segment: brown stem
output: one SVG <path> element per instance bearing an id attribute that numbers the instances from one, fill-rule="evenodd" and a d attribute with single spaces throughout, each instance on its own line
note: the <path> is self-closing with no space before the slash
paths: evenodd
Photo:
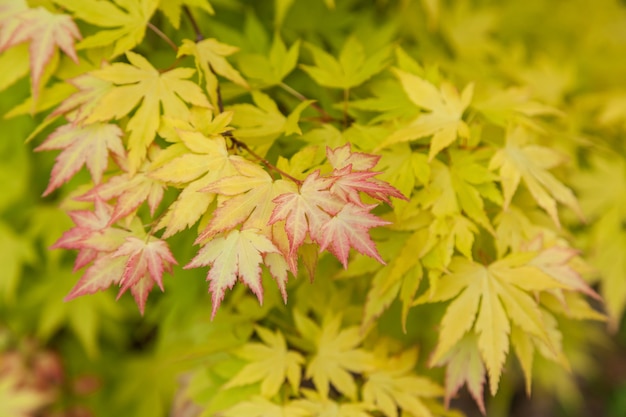
<path id="1" fill-rule="evenodd" d="M 344 128 L 345 130 L 348 126 L 348 108 L 349 96 L 350 92 L 348 88 L 344 89 L 343 112 L 343 122 Z"/>
<path id="2" fill-rule="evenodd" d="M 283 82 L 282 81 L 279 85 L 281 88 L 296 98 L 301 101 L 305 101 L 309 100 L 309 99 L 296 90 L 291 87 Z M 329 122 L 335 119 L 327 113 L 318 103 L 314 102 L 310 105 L 320 114 L 322 122 Z"/>
<path id="3" fill-rule="evenodd" d="M 198 24 L 190 10 L 188 6 L 183 6 L 183 9 L 189 20 L 192 26 L 196 36 L 196 42 L 198 42 L 206 38 L 204 36 L 202 33 Z"/>
<path id="4" fill-rule="evenodd" d="M 176 44 L 164 33 L 157 27 L 150 22 L 148 22 L 147 25 L 153 32 L 171 46 L 174 51 L 178 53 L 178 48 Z"/>
<path id="5" fill-rule="evenodd" d="M 243 149 L 247 152 L 253 157 L 259 161 L 269 169 L 294 182 L 299 186 L 302 184 L 302 181 L 294 177 L 282 170 L 277 167 L 261 156 L 256 153 L 245 143 L 235 138 L 229 131 L 222 135 L 229 137 L 233 144 L 238 148 Z"/>
<path id="6" fill-rule="evenodd" d="M 245 143 L 237 139 L 229 132 L 225 132 L 223 136 L 228 137 L 235 146 L 240 149 L 243 149 L 269 169 L 294 182 L 299 186 L 303 182 L 278 168 L 261 156 L 256 153 Z M 183 9 L 189 20 L 193 28 L 196 35 L 196 42 L 206 39 L 205 38 L 200 29 L 198 24 L 190 10 L 187 6 L 183 6 Z M 218 82 L 216 90 L 218 109 L 221 114 L 224 110 L 224 109 L 220 87 Z M 213 67 L 209 63 L 209 69 L 216 77 L 218 75 Z M 300 95 L 301 98 L 305 100 L 304 96 Z M 298 94 L 295 90 L 292 90 Z"/>

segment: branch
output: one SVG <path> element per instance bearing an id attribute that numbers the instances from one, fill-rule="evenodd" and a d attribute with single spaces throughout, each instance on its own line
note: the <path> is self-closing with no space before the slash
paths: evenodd
<path id="1" fill-rule="evenodd" d="M 288 85 L 283 82 L 282 81 L 279 85 L 281 88 L 296 98 L 301 101 L 306 101 L 309 99 L 302 94 Z M 313 108 L 320 114 L 322 122 L 328 122 L 336 120 L 326 112 L 320 105 L 315 102 L 314 101 L 311 105 L 312 109 Z"/>
<path id="2" fill-rule="evenodd" d="M 190 10 L 188 6 L 183 6 L 183 9 L 191 24 L 195 33 L 196 37 L 196 42 L 198 42 L 205 39 L 204 35 L 202 33 L 198 24 Z"/>
<path id="3" fill-rule="evenodd" d="M 164 33 L 157 27 L 150 22 L 147 22 L 147 27 L 151 29 L 153 32 L 167 43 L 169 44 L 172 49 L 176 52 L 178 52 L 178 48 L 176 44 Z"/>
<path id="4" fill-rule="evenodd" d="M 231 132 L 226 132 L 222 135 L 227 137 L 232 141 L 233 145 L 240 149 L 243 149 L 269 169 L 294 182 L 299 186 L 302 184 L 302 181 L 294 177 L 282 170 L 277 167 L 271 163 L 266 159 L 256 153 L 245 143 L 237 139 L 233 136 Z"/>
<path id="5" fill-rule="evenodd" d="M 224 132 L 223 136 L 227 137 L 232 141 L 233 145 L 239 149 L 243 149 L 269 169 L 294 182 L 299 186 L 303 182 L 273 165 L 267 160 L 253 151 L 248 145 L 234 137 L 231 132 Z M 191 24 L 196 35 L 196 42 L 203 40 L 205 38 L 198 24 L 190 10 L 187 6 L 183 6 L 184 11 Z M 218 109 L 221 114 L 224 111 L 221 90 L 218 82 L 216 90 Z M 306 100 L 306 98 L 296 91 L 287 86 L 285 85 L 287 92 L 290 88 L 293 94 L 295 92 L 297 97 L 302 100 Z M 209 66 L 210 71 L 217 77 L 218 75 L 210 63 Z M 323 109 L 319 108 L 326 116 L 330 117 L 325 113 Z"/>

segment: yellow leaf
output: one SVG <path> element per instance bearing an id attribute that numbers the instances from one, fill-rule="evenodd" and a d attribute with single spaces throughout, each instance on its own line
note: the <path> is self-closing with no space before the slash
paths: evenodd
<path id="1" fill-rule="evenodd" d="M 284 337 L 279 331 L 273 333 L 267 329 L 258 326 L 255 331 L 264 343 L 249 343 L 236 350 L 234 354 L 248 362 L 238 373 L 225 384 L 223 388 L 228 388 L 261 382 L 261 395 L 269 399 L 277 394 L 284 383 L 285 379 L 290 383 L 293 393 L 297 393 L 300 385 L 301 369 L 304 359 L 299 353 L 287 349 Z"/>
<path id="2" fill-rule="evenodd" d="M 184 102 L 203 107 L 211 107 L 198 84 L 188 80 L 194 73 L 193 69 L 185 68 L 178 68 L 162 73 L 156 70 L 143 56 L 127 51 L 127 57 L 131 64 L 115 63 L 90 73 L 101 80 L 112 82 L 115 86 L 103 96 L 99 104 L 86 119 L 86 123 L 124 118 L 139 104 L 139 108 L 130 118 L 126 128 L 129 132 L 128 141 L 130 171 L 136 170 L 145 159 L 148 146 L 152 143 L 159 125 L 161 115 L 184 120 L 188 118 L 189 110 Z"/>
<path id="3" fill-rule="evenodd" d="M 206 89 L 213 104 L 216 108 L 219 107 L 217 92 L 218 81 L 216 75 L 216 73 L 243 87 L 248 88 L 247 82 L 242 78 L 240 74 L 225 58 L 240 50 L 236 47 L 221 43 L 213 38 L 208 38 L 196 43 L 189 40 L 185 39 L 178 51 L 178 56 L 187 55 L 194 56 L 198 73 L 204 76 L 206 80 Z"/>
<path id="4" fill-rule="evenodd" d="M 377 357 L 378 362 L 375 370 L 365 373 L 365 383 L 362 389 L 364 402 L 378 409 L 387 417 L 398 417 L 398 407 L 401 411 L 410 413 L 411 415 L 429 417 L 434 416 L 422 400 L 424 398 L 440 397 L 443 393 L 442 388 L 433 382 L 426 378 L 418 376 L 413 371 L 417 361 L 417 349 L 413 348 L 388 357 L 385 351 Z"/>
<path id="5" fill-rule="evenodd" d="M 186 185 L 178 197 L 158 223 L 157 228 L 166 228 L 163 237 L 168 237 L 197 222 L 208 209 L 215 197 L 215 193 L 200 192 L 222 178 L 238 174 L 234 164 L 243 161 L 240 156 L 229 155 L 223 136 L 211 139 L 198 132 L 185 131 L 181 130 L 178 134 L 187 151 L 177 155 L 170 161 L 165 163 L 150 173 L 151 177 L 172 183 L 181 183 Z"/>
<path id="6" fill-rule="evenodd" d="M 432 84 L 416 75 L 394 68 L 394 72 L 399 79 L 407 95 L 416 106 L 429 112 L 425 114 L 421 114 L 407 126 L 398 130 L 390 135 L 379 144 L 375 151 L 397 143 L 406 142 L 432 135 L 431 144 L 428 157 L 431 161 L 436 154 L 456 140 L 458 136 L 467 139 L 469 135 L 469 129 L 467 125 L 462 119 L 463 112 L 468 107 L 473 95 L 473 84 L 468 85 L 460 95 L 451 84 L 445 83 L 438 89 Z"/>
<path id="7" fill-rule="evenodd" d="M 210 283 L 210 290 L 212 294 L 212 317 L 214 317 L 220 304 L 224 297 L 227 288 L 232 288 L 239 278 L 248 286 L 262 303 L 263 297 L 263 290 L 261 280 L 261 270 L 260 265 L 263 261 L 262 254 L 273 253 L 280 253 L 276 247 L 268 237 L 252 229 L 241 230 L 233 229 L 225 235 L 214 238 L 205 245 L 184 269 L 193 268 L 201 266 L 211 266 L 207 278 Z"/>
<path id="8" fill-rule="evenodd" d="M 357 391 L 357 386 L 351 373 L 361 373 L 372 369 L 373 359 L 370 353 L 357 347 L 362 343 L 361 332 L 357 326 L 341 329 L 341 316 L 329 314 L 324 318 L 321 327 L 309 322 L 310 331 L 303 327 L 306 321 L 296 320 L 296 326 L 301 335 L 315 345 L 315 351 L 306 369 L 306 378 L 312 378 L 317 390 L 323 398 L 328 398 L 330 383 L 340 392 L 351 399 L 356 399 Z"/>
<path id="9" fill-rule="evenodd" d="M 77 45 L 78 49 L 113 46 L 112 58 L 132 49 L 143 40 L 146 28 L 158 4 L 158 0 L 147 0 L 127 1 L 117 0 L 113 2 L 93 0 L 83 0 L 79 1 L 69 0 L 52 0 L 64 8 L 72 12 L 74 17 L 93 25 L 109 29 L 100 31 L 86 38 Z"/>
<path id="10" fill-rule="evenodd" d="M 509 341 L 510 325 L 505 311 L 497 295 L 495 285 L 489 278 L 485 269 L 485 273 L 482 278 L 482 293 L 480 310 L 475 325 L 478 336 L 478 347 L 489 374 L 490 390 L 493 396 L 497 391 L 500 378 L 509 347 Z"/>
<path id="11" fill-rule="evenodd" d="M 527 187 L 539 206 L 543 208 L 550 216 L 556 225 L 560 227 L 560 223 L 557 211 L 557 201 L 572 209 L 582 220 L 584 216 L 572 191 L 551 174 L 548 170 L 558 164 L 562 158 L 555 150 L 537 145 L 528 144 L 529 135 L 523 128 L 517 127 L 508 131 L 506 146 L 498 151 L 490 161 L 489 169 L 499 169 L 500 177 L 504 194 L 504 210 L 508 208 L 522 178 Z"/>

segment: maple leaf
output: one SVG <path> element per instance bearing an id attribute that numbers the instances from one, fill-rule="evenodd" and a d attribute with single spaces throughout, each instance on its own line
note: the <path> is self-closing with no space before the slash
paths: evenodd
<path id="1" fill-rule="evenodd" d="M 374 198 L 389 202 L 390 196 L 406 199 L 398 190 L 386 183 L 372 178 L 379 173 L 367 171 L 375 165 L 379 158 L 371 155 L 351 151 L 350 144 L 334 149 L 327 148 L 326 152 L 329 160 L 336 169 L 327 177 L 320 176 L 319 170 L 309 175 L 300 186 L 299 191 L 282 194 L 272 200 L 276 205 L 269 220 L 270 225 L 285 219 L 285 227 L 289 241 L 289 256 L 294 257 L 308 234 L 312 240 L 320 245 L 321 250 L 328 248 L 346 267 L 348 254 L 351 247 L 384 263 L 368 234 L 370 228 L 389 224 L 369 213 L 376 205 L 364 205 L 358 193 L 363 192 Z M 353 171 L 353 165 L 363 171 Z"/>
<path id="2" fill-rule="evenodd" d="M 317 390 L 324 399 L 328 398 L 330 384 L 340 392 L 352 400 L 356 399 L 357 389 L 352 373 L 359 373 L 370 371 L 373 367 L 373 358 L 370 353 L 357 347 L 362 343 L 362 336 L 358 326 L 353 326 L 341 329 L 342 316 L 330 313 L 325 316 L 320 327 L 297 311 L 294 317 L 296 326 L 302 337 L 311 342 L 314 347 L 314 352 L 307 366 L 305 376 L 312 379 Z"/>
<path id="3" fill-rule="evenodd" d="M 286 220 L 286 228 L 290 245 L 290 255 L 294 256 L 308 233 L 314 241 L 321 241 L 321 228 L 330 218 L 330 214 L 337 214 L 344 205 L 342 201 L 333 196 L 328 189 L 333 180 L 320 176 L 320 171 L 315 171 L 306 178 L 300 188 L 299 192 L 281 194 L 273 200 L 276 204 L 269 221 L 270 226 L 280 220 Z"/>
<path id="4" fill-rule="evenodd" d="M 212 318 L 214 317 L 225 293 L 226 288 L 232 288 L 239 278 L 249 287 L 261 302 L 263 298 L 263 289 L 261 283 L 261 270 L 260 265 L 263 261 L 262 254 L 279 253 L 275 245 L 265 236 L 252 229 L 240 230 L 233 229 L 224 236 L 216 237 L 209 241 L 184 268 L 186 269 L 211 265 L 207 278 L 210 283 L 210 291 L 212 295 Z"/>
<path id="5" fill-rule="evenodd" d="M 247 54 L 240 56 L 238 60 L 239 66 L 244 74 L 250 79 L 257 81 L 260 85 L 258 86 L 264 88 L 280 84 L 285 77 L 294 69 L 297 64 L 300 44 L 299 40 L 293 43 L 288 50 L 278 32 L 275 33 L 271 48 L 268 54 Z"/>
<path id="6" fill-rule="evenodd" d="M 158 0 L 138 0 L 134 1 L 120 0 L 114 0 L 110 2 L 94 0 L 82 0 L 78 2 L 71 0 L 52 0 L 65 9 L 71 11 L 74 17 L 99 27 L 111 28 L 107 30 L 101 30 L 85 39 L 77 45 L 79 49 L 113 46 L 112 58 L 132 49 L 143 40 L 147 25 L 157 7 Z"/>
<path id="7" fill-rule="evenodd" d="M 118 248 L 111 256 L 114 258 L 127 256 L 128 258 L 125 264 L 124 271 L 119 281 L 121 286 L 118 298 L 127 290 L 130 289 L 137 303 L 142 314 L 143 314 L 148 294 L 155 282 L 163 292 L 162 276 L 164 271 L 172 272 L 172 265 L 178 264 L 171 253 L 166 242 L 162 240 L 150 237 L 142 239 L 133 236 L 127 238 L 125 243 Z"/>
<path id="8" fill-rule="evenodd" d="M 277 137 L 283 134 L 288 135 L 302 133 L 298 125 L 299 116 L 305 108 L 313 102 L 310 100 L 306 100 L 297 105 L 294 109 L 288 116 L 284 116 L 279 109 L 276 103 L 270 97 L 263 93 L 258 91 L 253 91 L 251 94 L 255 105 L 247 104 L 238 104 L 227 107 L 234 112 L 233 123 L 236 127 L 235 135 L 249 145 L 269 147 Z"/>
<path id="9" fill-rule="evenodd" d="M 407 126 L 393 133 L 377 146 L 376 151 L 393 144 L 410 141 L 432 135 L 431 143 L 428 157 L 431 161 L 439 152 L 450 145 L 459 136 L 466 139 L 469 137 L 469 128 L 462 118 L 463 113 L 470 103 L 473 93 L 473 84 L 466 86 L 460 96 L 453 86 L 444 82 L 439 90 L 432 84 L 416 75 L 397 69 L 393 70 L 399 79 L 406 93 L 413 103 L 419 107 L 430 112 L 426 114 L 421 114 Z"/>
<path id="10" fill-rule="evenodd" d="M 450 401 L 458 392 L 461 387 L 465 384 L 481 412 L 485 415 L 486 411 L 484 403 L 483 388 L 485 381 L 486 372 L 481 357 L 477 342 L 476 335 L 472 333 L 468 333 L 459 340 L 452 349 L 437 362 L 436 365 L 446 365 L 445 391 L 445 395 L 444 399 L 447 407 Z"/>
<path id="11" fill-rule="evenodd" d="M 237 175 L 223 178 L 201 190 L 226 196 L 231 197 L 223 202 L 214 212 L 211 220 L 204 231 L 198 237 L 196 242 L 200 242 L 216 234 L 233 228 L 242 223 L 244 228 L 254 228 L 260 230 L 268 229 L 268 223 L 274 208 L 273 199 L 282 194 L 296 191 L 293 182 L 282 180 L 275 181 L 266 171 L 254 164 L 248 163 L 244 172 L 242 163 L 237 165 L 239 172 L 243 172 L 247 175 Z"/>
<path id="12" fill-rule="evenodd" d="M 146 172 L 150 169 L 144 163 L 144 169 L 134 174 L 125 173 L 112 177 L 107 181 L 95 187 L 86 193 L 76 198 L 83 201 L 92 201 L 99 199 L 106 201 L 117 199 L 114 211 L 109 221 L 110 225 L 127 216 L 136 210 L 143 202 L 147 202 L 152 216 L 154 214 L 163 197 L 165 187 L 162 182 L 152 179 Z"/>
<path id="13" fill-rule="evenodd" d="M 222 43 L 213 38 L 209 38 L 196 43 L 189 40 L 185 39 L 178 51 L 178 56 L 182 56 L 187 55 L 194 56 L 198 73 L 205 77 L 206 89 L 213 104 L 217 107 L 219 106 L 217 92 L 218 81 L 216 73 L 243 87 L 247 88 L 248 84 L 241 76 L 239 72 L 224 58 L 237 52 L 240 48 Z"/>
<path id="14" fill-rule="evenodd" d="M 76 174 L 83 165 L 87 166 L 95 183 L 99 184 L 108 163 L 109 151 L 120 157 L 124 157 L 125 149 L 121 141 L 122 131 L 117 125 L 96 123 L 85 126 L 78 126 L 70 124 L 64 125 L 56 129 L 35 151 L 59 149 L 64 149 L 56 159 L 49 184 L 43 194 L 45 197 Z"/>
<path id="15" fill-rule="evenodd" d="M 121 288 L 118 294 L 118 298 L 129 289 L 134 297 L 142 315 L 145 308 L 145 304 L 149 293 L 155 282 L 163 291 L 162 276 L 164 271 L 171 272 L 171 267 L 177 263 L 170 251 L 166 242 L 140 232 L 143 236 L 135 236 L 129 231 L 107 227 L 97 231 L 98 224 L 108 220 L 112 210 L 108 209 L 108 215 L 101 220 L 82 212 L 74 212 L 75 217 L 81 216 L 86 219 L 79 225 L 84 227 L 77 227 L 64 235 L 54 247 L 77 248 L 87 252 L 90 258 L 78 257 L 75 269 L 93 261 L 92 265 L 88 267 L 82 277 L 65 298 L 66 302 L 82 295 L 91 294 L 108 288 L 114 284 L 119 284 Z M 95 226 L 95 233 L 88 229 Z M 98 234 L 106 234 L 109 236 L 98 236 Z M 87 222 L 95 221 L 95 225 Z"/>
<path id="16" fill-rule="evenodd" d="M 344 200 L 359 205 L 363 205 L 359 196 L 359 192 L 363 192 L 373 198 L 389 203 L 391 197 L 407 200 L 407 198 L 399 191 L 387 183 L 373 178 L 381 173 L 369 171 L 379 162 L 380 156 L 366 154 L 359 152 L 352 152 L 351 146 L 348 142 L 346 145 L 333 149 L 327 146 L 326 151 L 327 159 L 334 169 L 331 175 L 335 180 L 330 187 L 330 191 Z"/>
<path id="17" fill-rule="evenodd" d="M 366 56 L 363 46 L 354 36 L 350 36 L 343 46 L 338 60 L 320 48 L 311 44 L 307 45 L 313 55 L 316 66 L 304 65 L 300 67 L 315 80 L 319 84 L 327 87 L 338 88 L 346 90 L 359 85 L 363 83 L 376 74 L 384 69 L 391 51 L 390 48 L 381 48 L 373 54 Z"/>
<path id="18" fill-rule="evenodd" d="M 81 38 L 81 34 L 70 16 L 63 14 L 54 14 L 42 7 L 30 9 L 24 8 L 17 3 L 14 10 L 9 10 L 7 20 L 1 20 L 0 45 L 1 52 L 23 42 L 30 42 L 29 48 L 32 90 L 34 99 L 38 97 L 41 78 L 45 68 L 51 61 L 57 47 L 64 51 L 74 62 L 79 63 L 74 46 L 74 41 Z"/>
<path id="19" fill-rule="evenodd" d="M 333 171 L 332 175 L 335 179 L 330 188 L 331 193 L 345 201 L 357 205 L 364 206 L 359 196 L 359 192 L 363 192 L 373 198 L 389 203 L 391 196 L 405 200 L 408 200 L 402 193 L 387 183 L 372 178 L 380 173 L 374 172 L 356 172 L 352 170 L 352 166 L 346 166 L 345 168 Z"/>
<path id="20" fill-rule="evenodd" d="M 381 157 L 377 155 L 372 155 L 360 152 L 352 152 L 351 145 L 349 142 L 344 145 L 333 149 L 327 146 L 326 149 L 326 154 L 328 161 L 335 170 L 340 170 L 346 167 L 350 166 L 353 171 L 368 171 L 376 166 Z"/>
<path id="21" fill-rule="evenodd" d="M 548 213 L 556 225 L 560 227 L 560 223 L 557 211 L 557 201 L 572 209 L 582 220 L 584 216 L 572 191 L 547 171 L 562 161 L 562 156 L 554 150 L 537 145 L 527 144 L 529 137 L 528 132 L 519 126 L 507 132 L 507 142 L 505 147 L 497 151 L 489 163 L 489 169 L 499 169 L 504 196 L 504 209 L 507 209 L 518 187 L 520 180 L 524 179 L 525 184 L 538 205 Z"/>
<path id="22" fill-rule="evenodd" d="M 85 121 L 87 123 L 117 119 L 128 116 L 132 109 L 139 105 L 138 109 L 129 119 L 126 129 L 129 133 L 128 142 L 130 171 L 134 172 L 145 159 L 148 147 L 153 141 L 159 125 L 162 105 L 164 116 L 186 120 L 190 111 L 184 102 L 209 109 L 210 105 L 200 87 L 194 82 L 187 80 L 195 71 L 189 68 L 178 68 L 161 73 L 156 69 L 142 56 L 129 51 L 125 55 L 131 64 L 115 63 L 98 70 L 91 71 L 90 74 L 102 80 L 112 82 L 115 86 L 101 98 L 99 105 L 95 107 Z"/>
<path id="23" fill-rule="evenodd" d="M 94 260 L 100 252 L 109 252 L 115 250 L 124 242 L 125 238 L 129 236 L 129 232 L 121 229 L 109 227 L 113 212 L 113 208 L 97 197 L 94 201 L 94 210 L 81 210 L 69 212 L 69 215 L 76 225 L 75 227 L 63 233 L 63 234 L 51 248 L 77 249 L 79 252 L 75 262 L 74 270 L 77 270 L 85 266 Z"/>
<path id="24" fill-rule="evenodd" d="M 295 191 L 295 185 L 291 182 L 283 180 L 273 180 L 266 171 L 256 165 L 244 160 L 233 162 L 240 175 L 224 177 L 199 191 L 205 192 L 216 193 L 227 198 L 215 210 L 209 223 L 196 239 L 196 243 L 202 242 L 218 233 L 227 231 L 242 223 L 242 229 L 255 229 L 269 237 L 281 253 L 269 253 L 265 255 L 264 261 L 278 285 L 285 303 L 287 299 L 286 286 L 288 269 L 295 275 L 297 274 L 297 260 L 295 256 L 288 256 L 288 241 L 282 225 L 276 224 L 268 225 L 273 210 L 275 205 L 273 199 L 281 194 Z"/>
<path id="25" fill-rule="evenodd" d="M 324 223 L 320 231 L 321 238 L 319 240 L 320 250 L 328 249 L 332 253 L 338 258 L 345 268 L 347 268 L 347 260 L 350 246 L 359 252 L 375 259 L 381 263 L 386 264 L 379 254 L 374 243 L 369 236 L 368 232 L 370 228 L 390 224 L 390 222 L 384 221 L 369 212 L 374 206 L 359 206 L 348 202 L 339 212 Z"/>
<path id="26" fill-rule="evenodd" d="M 533 100 L 530 89 L 526 88 L 509 88 L 505 90 L 494 92 L 485 99 L 476 101 L 475 108 L 478 110 L 493 123 L 505 127 L 509 126 L 511 123 L 523 125 L 538 131 L 544 130 L 533 118 L 539 116 L 562 116 L 563 114 L 557 109 Z"/>
<path id="27" fill-rule="evenodd" d="M 493 228 L 484 208 L 484 198 L 502 206 L 502 198 L 495 184 L 496 176 L 481 164 L 485 159 L 484 152 L 467 152 L 456 150 L 449 150 L 451 163 L 447 165 L 435 160 L 430 163 L 431 171 L 431 180 L 428 186 L 416 193 L 425 208 L 431 207 L 434 215 L 438 217 L 455 216 L 462 211 L 471 219 L 493 233 Z"/>
<path id="28" fill-rule="evenodd" d="M 73 123 L 80 124 L 84 122 L 87 117 L 91 115 L 104 97 L 113 87 L 112 83 L 98 78 L 88 73 L 86 73 L 66 81 L 78 90 L 67 98 L 51 113 L 50 117 L 55 117 L 62 114 L 68 114 L 69 118 Z"/>
<path id="29" fill-rule="evenodd" d="M 529 252 L 509 256 L 486 267 L 463 258 L 454 258 L 449 268 L 452 273 L 440 279 L 432 293 L 423 295 L 417 302 L 435 302 L 448 300 L 455 297 L 448 307 L 442 320 L 438 344 L 431 358 L 431 365 L 439 362 L 472 327 L 477 335 L 477 345 L 489 374 L 491 393 L 495 394 L 504 362 L 509 348 L 509 337 L 512 324 L 518 326 L 533 337 L 549 351 L 555 351 L 555 347 L 550 340 L 537 303 L 527 292 L 568 287 L 529 262 L 537 255 Z"/>
<path id="30" fill-rule="evenodd" d="M 398 417 L 398 408 L 415 416 L 434 416 L 420 398 L 438 397 L 443 393 L 441 387 L 426 378 L 416 376 L 413 371 L 417 361 L 418 354 L 417 349 L 413 348 L 388 357 L 387 351 L 378 349 L 376 357 L 378 363 L 374 370 L 365 374 L 365 382 L 362 389 L 363 402 L 379 409 L 386 417 Z"/>
<path id="31" fill-rule="evenodd" d="M 380 162 L 381 178 L 394 186 L 405 196 L 410 197 L 417 183 L 425 184 L 429 182 L 431 172 L 431 168 L 426 155 L 410 152 L 409 144 L 400 144 L 383 151 L 382 157 Z"/>
<path id="32" fill-rule="evenodd" d="M 168 237 L 183 229 L 192 225 L 204 214 L 215 197 L 215 193 L 200 191 L 223 178 L 235 175 L 239 172 L 234 166 L 244 164 L 244 159 L 236 155 L 230 155 L 226 146 L 225 139 L 221 136 L 210 138 L 198 132 L 179 130 L 178 135 L 181 141 L 189 151 L 179 155 L 150 172 L 149 177 L 166 182 L 187 184 L 183 190 L 159 222 L 157 228 L 166 228 L 163 237 Z"/>
<path id="33" fill-rule="evenodd" d="M 278 330 L 274 333 L 262 327 L 256 327 L 255 331 L 264 343 L 249 343 L 233 352 L 236 356 L 249 362 L 233 377 L 223 387 L 228 388 L 261 382 L 261 395 L 269 399 L 277 394 L 286 378 L 290 384 L 293 392 L 297 393 L 300 385 L 301 371 L 304 358 L 298 353 L 288 349 L 283 335 Z"/>

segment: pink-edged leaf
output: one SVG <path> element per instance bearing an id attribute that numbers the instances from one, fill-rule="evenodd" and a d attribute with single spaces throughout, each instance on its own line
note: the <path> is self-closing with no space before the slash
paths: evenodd
<path id="1" fill-rule="evenodd" d="M 111 216 L 113 212 L 113 208 L 99 199 L 96 199 L 93 211 L 89 210 L 85 210 L 73 211 L 69 213 L 76 226 L 64 233 L 51 248 L 75 249 L 79 250 L 74 266 L 75 271 L 87 265 L 91 262 L 95 260 L 100 253 L 113 251 L 121 245 L 131 232 L 121 229 L 108 227 Z"/>
<path id="2" fill-rule="evenodd" d="M 279 253 L 275 245 L 264 235 L 253 229 L 248 229 L 240 231 L 235 229 L 224 236 L 219 236 L 209 241 L 185 267 L 185 269 L 211 265 L 207 278 L 210 283 L 209 289 L 212 294 L 212 318 L 214 317 L 227 289 L 231 289 L 239 278 L 249 287 L 262 303 L 263 291 L 261 283 L 261 270 L 260 265 L 263 261 L 262 254 Z"/>
<path id="3" fill-rule="evenodd" d="M 370 228 L 389 224 L 389 222 L 380 219 L 369 212 L 374 206 L 359 206 L 348 202 L 343 209 L 324 224 L 321 230 L 321 238 L 318 242 L 321 250 L 327 249 L 338 258 L 346 269 L 349 250 L 351 247 L 363 254 L 371 257 L 383 264 L 386 264 L 379 254 L 374 243 L 369 236 L 368 232 Z"/>
<path id="4" fill-rule="evenodd" d="M 366 171 L 372 169 L 378 163 L 380 156 L 357 152 L 353 153 L 351 150 L 351 146 L 348 142 L 346 145 L 333 149 L 327 147 L 326 150 L 327 159 L 334 169 L 339 170 L 350 165 L 352 166 L 352 170 L 357 171 Z"/>
<path id="5" fill-rule="evenodd" d="M 51 117 L 67 114 L 73 111 L 71 119 L 73 123 L 83 123 L 101 102 L 102 99 L 110 92 L 113 87 L 113 83 L 97 78 L 91 74 L 87 73 L 66 81 L 68 83 L 76 87 L 78 91 L 73 94 L 66 99 L 51 113 Z"/>
<path id="6" fill-rule="evenodd" d="M 60 248 L 67 249 L 82 249 L 84 246 L 84 240 L 94 233 L 100 232 L 106 228 L 113 212 L 113 208 L 100 199 L 95 199 L 94 204 L 94 210 L 81 210 L 69 212 L 69 215 L 76 225 L 75 227 L 65 232 L 52 247 L 54 249 Z"/>
<path id="7" fill-rule="evenodd" d="M 31 77 L 33 89 L 33 95 L 37 97 L 40 80 L 46 66 L 50 61 L 57 47 L 64 51 L 74 62 L 79 63 L 74 46 L 74 41 L 82 38 L 78 28 L 69 15 L 61 14 L 54 14 L 42 7 L 38 7 L 34 9 L 27 9 L 13 18 L 20 20 L 20 22 L 3 41 L 0 47 L 1 51 L 23 42 L 29 41 Z"/>
<path id="8" fill-rule="evenodd" d="M 133 175 L 126 173 L 110 178 L 108 181 L 97 186 L 77 199 L 84 201 L 90 201 L 98 198 L 107 201 L 117 197 L 117 202 L 113 213 L 109 222 L 110 225 L 134 212 L 144 201 L 147 201 L 150 209 L 150 213 L 153 215 L 163 196 L 165 186 L 161 181 L 155 180 L 150 177 L 143 172 L 138 172 Z"/>
<path id="9" fill-rule="evenodd" d="M 353 171 L 351 164 L 339 170 L 335 170 L 332 175 L 335 180 L 330 189 L 331 193 L 335 194 L 345 201 L 359 205 L 363 205 L 358 192 L 363 192 L 373 198 L 389 203 L 391 197 L 407 200 L 407 198 L 397 189 L 385 182 L 372 178 L 380 173 L 376 172 L 364 171 Z"/>
<path id="10" fill-rule="evenodd" d="M 147 239 L 140 239 L 134 236 L 127 238 L 125 243 L 113 253 L 113 257 L 128 256 L 128 260 L 121 280 L 121 288 L 120 295 L 128 289 L 136 285 L 147 274 L 159 287 L 163 292 L 163 283 L 162 281 L 163 271 L 172 272 L 172 265 L 176 265 L 177 263 L 165 241 L 151 237 Z M 136 301 L 140 304 L 139 300 Z"/>
<path id="11" fill-rule="evenodd" d="M 332 184 L 334 179 L 319 176 L 319 171 L 315 171 L 307 177 L 301 186 L 299 193 L 293 192 L 280 195 L 273 200 L 276 204 L 269 221 L 270 225 L 278 221 L 285 220 L 285 227 L 290 245 L 289 255 L 295 254 L 304 241 L 308 232 L 313 240 L 319 240 L 319 234 L 322 227 L 333 215 L 340 211 L 344 204 L 341 200 L 331 194 L 328 189 Z"/>
<path id="12" fill-rule="evenodd" d="M 83 126 L 68 124 L 58 128 L 39 146 L 34 150 L 38 151 L 58 149 L 64 149 L 56 158 L 56 162 L 52 170 L 51 180 L 43 194 L 45 197 L 76 174 L 82 166 L 86 165 L 91 174 L 93 180 L 97 185 L 101 180 L 108 163 L 109 151 L 119 156 L 123 156 L 125 152 L 121 139 L 123 132 L 117 125 L 96 123 L 91 125 Z"/>
<path id="13" fill-rule="evenodd" d="M 88 268 L 78 282 L 70 292 L 63 300 L 68 301 L 82 295 L 91 294 L 109 288 L 111 285 L 119 283 L 125 268 L 126 258 L 114 257 L 109 253 L 96 259 L 93 265 Z"/>
<path id="14" fill-rule="evenodd" d="M 463 338 L 444 359 L 439 364 L 447 363 L 445 385 L 445 403 L 447 407 L 451 400 L 458 392 L 461 387 L 465 384 L 471 395 L 475 401 L 484 416 L 486 413 L 483 395 L 483 389 L 486 379 L 486 371 L 479 352 L 474 336 L 470 334 Z"/>
<path id="15" fill-rule="evenodd" d="M 264 257 L 264 263 L 268 268 L 272 276 L 275 280 L 278 286 L 281 293 L 282 298 L 285 304 L 287 303 L 287 298 L 286 285 L 288 278 L 288 270 L 290 269 L 286 260 L 281 253 L 267 253 Z"/>
<path id="16" fill-rule="evenodd" d="M 75 272 L 82 268 L 86 266 L 95 260 L 96 260 L 100 252 L 94 249 L 87 248 L 83 248 L 78 253 L 74 263 L 73 271 Z"/>
<path id="17" fill-rule="evenodd" d="M 539 269 L 560 282 L 597 300 L 601 300 L 601 296 L 590 287 L 576 270 L 570 266 L 569 261 L 574 257 L 578 255 L 577 251 L 571 248 L 556 246 L 552 246 L 540 252 L 529 264 Z"/>
<path id="18" fill-rule="evenodd" d="M 137 304 L 141 314 L 143 315 L 145 310 L 145 305 L 149 294 L 154 286 L 154 281 L 149 275 L 144 275 L 133 285 L 130 287 L 130 291 Z M 124 292 L 123 287 L 118 294 L 118 300 L 120 295 Z"/>
<path id="19" fill-rule="evenodd" d="M 244 228 L 253 228 L 261 230 L 267 229 L 270 218 L 275 205 L 273 199 L 282 194 L 295 191 L 296 187 L 293 183 L 283 180 L 274 180 L 263 170 L 258 177 L 236 176 L 224 178 L 202 190 L 223 195 L 234 195 L 234 197 L 226 200 L 214 211 L 213 216 L 206 228 L 197 238 L 196 243 L 201 242 L 220 232 L 224 232 L 242 224 Z"/>

